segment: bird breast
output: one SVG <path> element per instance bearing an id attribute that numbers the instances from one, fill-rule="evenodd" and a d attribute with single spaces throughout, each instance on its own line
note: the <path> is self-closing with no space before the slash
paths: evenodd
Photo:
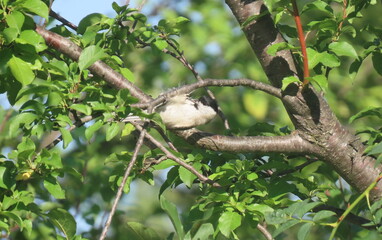
<path id="1" fill-rule="evenodd" d="M 199 101 L 195 101 L 189 100 L 185 101 L 181 101 L 178 99 L 171 99 L 168 103 L 164 105 L 157 108 L 155 112 L 159 113 L 162 120 L 168 129 L 184 129 L 191 128 L 196 126 L 205 124 L 212 120 L 216 115 L 215 110 L 211 107 L 203 104 Z"/>

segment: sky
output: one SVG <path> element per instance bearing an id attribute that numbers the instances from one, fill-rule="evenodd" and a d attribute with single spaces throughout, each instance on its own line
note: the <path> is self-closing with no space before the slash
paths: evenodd
<path id="1" fill-rule="evenodd" d="M 111 7 L 113 0 L 55 0 L 53 4 L 52 9 L 60 15 L 65 18 L 69 21 L 77 25 L 83 17 L 91 13 L 102 13 L 108 16 L 114 15 L 114 11 Z M 119 0 L 115 0 L 120 6 L 125 1 Z"/>

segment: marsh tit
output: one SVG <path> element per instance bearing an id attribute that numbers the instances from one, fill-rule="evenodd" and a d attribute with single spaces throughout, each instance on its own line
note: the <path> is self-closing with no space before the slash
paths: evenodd
<path id="1" fill-rule="evenodd" d="M 198 99 L 194 99 L 185 94 L 180 94 L 182 95 L 177 95 L 167 100 L 164 104 L 159 106 L 155 110 L 160 116 L 163 122 L 167 128 L 172 129 L 186 129 L 191 128 L 208 123 L 210 121 L 217 115 L 217 106 L 216 101 L 206 95 Z"/>

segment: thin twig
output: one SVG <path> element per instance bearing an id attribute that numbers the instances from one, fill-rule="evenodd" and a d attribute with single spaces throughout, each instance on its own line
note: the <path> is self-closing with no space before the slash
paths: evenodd
<path id="1" fill-rule="evenodd" d="M 162 103 L 167 99 L 177 95 L 190 93 L 196 89 L 208 86 L 228 86 L 232 87 L 237 86 L 244 86 L 252 88 L 256 90 L 260 90 L 278 98 L 282 98 L 282 94 L 280 89 L 265 83 L 256 81 L 255 80 L 240 78 L 242 79 L 206 79 L 206 80 L 187 85 L 184 85 L 178 88 L 169 91 L 161 95 L 155 99 L 149 102 L 144 103 L 132 104 L 132 106 L 137 107 L 144 109 L 148 108 L 150 106 L 156 106 Z"/>
<path id="2" fill-rule="evenodd" d="M 259 222 L 257 225 L 257 228 L 263 235 L 267 240 L 271 240 L 275 239 L 273 238 L 271 233 L 268 230 L 265 225 L 266 224 L 262 225 Z"/>
<path id="3" fill-rule="evenodd" d="M 174 161 L 191 172 L 192 173 L 202 182 L 207 183 L 213 186 L 214 187 L 221 187 L 221 185 L 205 176 L 197 171 L 194 167 L 184 162 L 172 153 L 164 146 L 161 143 L 148 133 L 146 133 L 145 136 L 149 141 L 155 145 L 170 159 Z M 142 131 L 143 129 L 139 124 L 133 123 L 132 123 L 138 130 Z"/>
<path id="4" fill-rule="evenodd" d="M 114 215 L 119 201 L 122 195 L 123 189 L 130 174 L 135 163 L 137 159 L 138 153 L 141 148 L 143 144 L 143 140 L 144 140 L 146 133 L 146 131 L 143 127 L 137 142 L 136 146 L 130 162 L 126 170 L 121 183 L 120 187 L 119 187 L 114 201 L 109 215 L 99 239 L 101 240 L 105 239 L 107 232 L 109 228 Z"/>
<path id="5" fill-rule="evenodd" d="M 67 26 L 72 29 L 76 31 L 77 31 L 78 27 L 79 26 L 77 26 L 71 22 L 61 16 L 51 9 L 49 13 L 49 17 L 50 16 L 64 24 L 66 26 Z"/>
<path id="6" fill-rule="evenodd" d="M 181 63 L 191 71 L 197 80 L 198 81 L 203 81 L 203 79 L 195 69 L 188 61 L 185 57 L 183 52 L 181 52 L 171 40 L 167 38 L 165 38 L 166 42 L 176 51 L 177 55 L 172 52 L 169 50 L 168 49 L 166 53 L 167 53 L 179 60 Z"/>
<path id="7" fill-rule="evenodd" d="M 347 0 L 343 0 L 342 13 L 342 19 L 338 26 L 336 36 L 336 40 L 338 40 L 339 36 L 343 26 L 343 24 L 347 17 L 347 7 L 348 3 Z"/>

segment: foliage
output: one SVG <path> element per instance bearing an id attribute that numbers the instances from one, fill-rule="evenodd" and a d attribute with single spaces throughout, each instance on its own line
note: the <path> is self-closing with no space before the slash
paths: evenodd
<path id="1" fill-rule="evenodd" d="M 260 81 L 266 80 L 240 29 L 219 1 L 201 1 L 189 2 L 189 8 L 183 11 L 174 7 L 164 10 L 157 25 L 148 24 L 149 17 L 136 9 L 114 3 L 115 18 L 96 13 L 84 17 L 74 33 L 61 24 L 49 29 L 69 38 L 84 50 L 77 62 L 46 45 L 44 39 L 35 32 L 34 15 L 49 19 L 48 1 L 34 0 L 0 0 L 0 92 L 5 94 L 11 108 L 1 108 L 0 143 L 0 226 L 3 236 L 18 239 L 94 239 L 100 235 L 104 222 L 103 216 L 109 211 L 115 193 L 121 184 L 125 169 L 132 158 L 135 142 L 135 126 L 121 121 L 128 115 L 143 116 L 158 122 L 158 116 L 148 115 L 131 105 L 137 102 L 126 89 L 114 89 L 89 71 L 88 67 L 97 61 L 102 60 L 130 81 L 136 83 L 149 94 L 157 95 L 164 89 L 193 81 L 193 74 L 175 58 L 165 54 L 168 50 L 179 56 L 184 53 L 200 74 L 217 78 L 250 77 Z M 133 239 L 232 239 L 263 238 L 256 226 L 265 222 L 273 237 L 281 238 L 287 235 L 301 239 L 320 239 L 327 237 L 341 214 L 324 206 L 331 206 L 343 210 L 357 198 L 357 194 L 347 187 L 332 169 L 311 156 L 288 156 L 284 154 L 230 153 L 197 149 L 169 132 L 169 137 L 181 149 L 175 155 L 222 186 L 218 188 L 202 183 L 188 170 L 167 158 L 157 149 L 143 148 L 123 190 L 137 200 L 132 200 L 139 210 L 120 207 L 113 220 L 111 238 L 123 240 L 127 233 Z M 340 1 L 326 1 L 314 0 L 300 7 L 307 39 L 309 63 L 313 83 L 323 89 L 341 119 L 349 119 L 367 141 L 366 153 L 382 160 L 381 130 L 373 127 L 381 123 L 380 88 L 374 83 L 382 73 L 381 30 L 375 20 L 365 15 L 375 7 L 381 10 L 381 4 L 373 1 L 351 1 L 345 5 Z M 231 135 L 279 136 L 289 134 L 291 126 L 279 103 L 270 98 L 246 89 L 235 90 L 216 87 L 215 93 L 232 124 Z M 344 221 L 337 231 L 339 237 L 356 238 L 381 233 L 381 201 L 369 206 L 367 200 L 355 203 L 352 214 L 369 220 L 373 230 L 363 228 Z M 269 47 L 269 55 L 288 48 L 300 57 L 296 32 L 289 13 L 290 1 L 266 1 L 266 4 L 278 27 L 289 43 Z M 61 135 L 56 142 L 45 137 L 51 132 Z M 222 123 L 204 127 L 214 131 L 221 131 Z M 297 79 L 288 78 L 283 81 L 283 89 Z M 353 97 L 361 92 L 365 99 L 358 101 Z M 364 64 L 374 69 L 371 73 L 363 71 Z M 262 16 L 252 16 L 246 21 L 260 20 Z M 276 115 L 280 121 L 276 124 L 269 124 Z M 156 130 L 150 128 L 148 133 L 158 136 Z M 148 185 L 152 187 L 139 193 L 135 188 L 144 189 Z M 194 19 L 197 13 L 203 20 Z M 364 93 L 366 86 L 371 93 Z M 352 87 L 357 82 L 360 87 Z"/>

